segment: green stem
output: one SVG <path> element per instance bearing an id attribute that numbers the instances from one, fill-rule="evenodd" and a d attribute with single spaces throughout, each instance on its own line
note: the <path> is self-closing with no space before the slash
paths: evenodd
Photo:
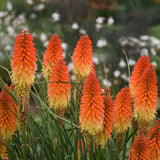
<path id="1" fill-rule="evenodd" d="M 27 141 L 26 128 L 26 124 L 25 119 L 23 120 L 22 129 L 23 143 L 23 160 L 27 160 Z"/>

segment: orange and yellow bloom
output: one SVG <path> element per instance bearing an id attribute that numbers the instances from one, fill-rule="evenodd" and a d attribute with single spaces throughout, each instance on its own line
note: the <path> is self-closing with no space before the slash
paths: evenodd
<path id="1" fill-rule="evenodd" d="M 80 126 L 82 130 L 87 132 L 90 134 L 94 135 L 98 134 L 102 131 L 103 127 L 104 113 L 104 107 L 103 98 L 101 94 L 101 88 L 99 83 L 96 77 L 95 71 L 92 71 L 88 76 L 86 79 L 85 86 L 84 84 L 83 94 L 81 98 L 80 111 L 79 122 L 80 120 Z"/>
<path id="2" fill-rule="evenodd" d="M 47 46 L 47 48 L 44 54 L 43 61 L 43 74 L 46 79 L 49 80 L 51 73 L 52 68 L 55 63 L 58 59 L 62 59 L 63 58 L 63 54 L 62 50 L 61 43 L 59 36 L 56 34 L 52 35 L 52 36 Z"/>
<path id="3" fill-rule="evenodd" d="M 134 141 L 130 149 L 130 151 L 128 160 L 151 160 L 150 156 L 149 141 L 147 137 L 146 138 L 144 134 L 139 134 Z"/>
<path id="4" fill-rule="evenodd" d="M 51 76 L 49 80 L 48 92 L 49 100 L 49 105 L 55 112 L 57 114 L 61 112 L 62 112 L 62 114 L 66 107 L 67 109 L 67 104 L 70 98 L 70 91 L 71 87 L 69 73 L 68 74 L 68 69 L 63 59 L 58 59 L 52 69 Z"/>
<path id="5" fill-rule="evenodd" d="M 81 36 L 78 42 L 77 43 L 77 44 L 72 57 L 73 67 L 73 71 L 76 76 L 77 80 L 80 81 L 81 79 L 85 79 L 91 71 L 93 66 L 92 55 L 92 43 L 88 35 L 84 36 Z"/>
<path id="6" fill-rule="evenodd" d="M 150 60 L 148 56 L 144 55 L 142 55 L 137 62 L 132 72 L 132 74 L 130 78 L 129 86 L 131 91 L 132 96 L 134 97 L 135 95 L 136 90 L 140 81 L 140 78 L 145 69 L 150 65 Z"/>
<path id="7" fill-rule="evenodd" d="M 131 106 L 132 100 L 130 90 L 128 87 L 124 87 L 126 88 L 122 88 L 122 89 L 116 96 L 116 98 L 114 104 L 115 109 L 114 124 L 114 129 L 117 134 L 120 134 L 126 132 L 131 123 L 132 110 Z"/>
<path id="8" fill-rule="evenodd" d="M 109 89 L 107 90 L 108 89 L 104 89 L 103 97 L 104 103 L 105 108 L 103 109 L 105 110 L 104 115 L 103 130 L 99 135 L 98 138 L 98 143 L 103 147 L 104 147 L 108 139 L 111 135 L 113 129 L 114 115 L 114 107 L 112 97 L 109 93 Z"/>
<path id="9" fill-rule="evenodd" d="M 7 147 L 6 147 L 4 142 L 3 142 L 1 134 L 0 135 L 0 157 L 2 160 L 6 160 L 10 159 L 8 158 Z"/>
<path id="10" fill-rule="evenodd" d="M 4 139 L 9 139 L 12 135 L 16 129 L 16 124 L 17 118 L 15 114 L 16 114 L 16 109 L 14 104 L 13 99 L 9 94 L 10 93 L 6 92 L 3 88 L 0 94 L 0 120 L 1 118 L 0 123 L 0 131 Z M 9 91 L 9 87 L 7 86 L 4 87 Z M 13 86 L 11 86 L 10 88 L 12 91 L 13 87 Z"/>
<path id="11" fill-rule="evenodd" d="M 150 65 L 143 73 L 140 79 L 140 81 L 135 93 L 134 106 L 134 116 L 135 118 L 138 122 L 140 128 L 147 128 L 147 127 L 150 123 L 150 122 L 154 120 L 156 111 L 156 106 L 158 102 L 158 96 L 157 81 L 156 76 L 155 69 L 153 65 Z"/>
<path id="12" fill-rule="evenodd" d="M 160 160 L 160 119 L 158 120 L 156 120 L 152 127 L 150 129 L 148 134 L 149 140 L 150 153 L 151 157 L 152 160 Z"/>

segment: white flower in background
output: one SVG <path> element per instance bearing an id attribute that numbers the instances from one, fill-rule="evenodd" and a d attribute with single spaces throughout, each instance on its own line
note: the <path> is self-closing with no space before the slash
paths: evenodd
<path id="1" fill-rule="evenodd" d="M 13 50 L 11 49 L 13 48 L 9 45 L 6 45 L 6 47 L 5 47 L 7 51 Z"/>
<path id="2" fill-rule="evenodd" d="M 121 78 L 126 81 L 129 82 L 129 77 L 125 74 L 127 73 L 125 73 L 121 75 Z"/>
<path id="3" fill-rule="evenodd" d="M 0 18 L 1 18 L 5 17 L 8 13 L 6 10 L 6 12 L 0 11 Z"/>
<path id="4" fill-rule="evenodd" d="M 108 73 L 110 70 L 110 69 L 105 67 L 104 70 L 104 72 Z"/>
<path id="5" fill-rule="evenodd" d="M 114 20 L 112 17 L 109 17 L 107 21 L 107 25 L 109 25 L 109 26 L 114 24 L 115 21 Z"/>
<path id="6" fill-rule="evenodd" d="M 33 32 L 32 35 L 34 38 L 37 36 L 35 32 Z"/>
<path id="7" fill-rule="evenodd" d="M 145 41 L 147 41 L 150 37 L 147 35 L 142 35 L 141 37 L 140 35 L 140 40 Z"/>
<path id="8" fill-rule="evenodd" d="M 105 91 L 103 90 L 105 89 L 101 88 L 102 93 Z"/>
<path id="9" fill-rule="evenodd" d="M 103 79 L 102 82 L 105 86 L 110 87 L 112 86 L 112 83 L 109 81 L 105 79 Z"/>
<path id="10" fill-rule="evenodd" d="M 120 45 L 122 46 L 126 46 L 128 43 L 128 39 L 125 37 L 121 37 L 119 40 Z"/>
<path id="11" fill-rule="evenodd" d="M 42 74 L 38 73 L 37 73 L 35 77 L 36 78 L 41 79 L 43 77 Z"/>
<path id="12" fill-rule="evenodd" d="M 98 40 L 96 45 L 98 45 L 96 46 L 101 48 L 107 45 L 107 41 L 104 39 L 99 39 L 101 40 Z"/>
<path id="13" fill-rule="evenodd" d="M 157 55 L 157 53 L 154 48 L 151 48 L 150 50 L 152 55 L 155 56 Z"/>
<path id="14" fill-rule="evenodd" d="M 33 5 L 33 0 L 28 0 L 26 1 L 28 5 Z"/>
<path id="15" fill-rule="evenodd" d="M 45 2 L 47 0 L 41 0 L 41 2 Z"/>
<path id="16" fill-rule="evenodd" d="M 9 35 L 13 35 L 14 33 L 14 28 L 12 26 L 8 26 L 7 29 L 7 30 L 9 34 Z"/>
<path id="17" fill-rule="evenodd" d="M 68 64 L 68 72 L 69 72 L 72 70 L 73 66 L 73 65 L 70 61 Z"/>
<path id="18" fill-rule="evenodd" d="M 136 60 L 129 59 L 128 62 L 130 66 L 134 66 L 136 62 L 134 61 Z"/>
<path id="19" fill-rule="evenodd" d="M 126 64 L 124 60 L 120 60 L 119 65 L 119 67 L 123 68 L 126 67 Z"/>
<path id="20" fill-rule="evenodd" d="M 160 45 L 160 40 L 154 37 L 150 37 L 151 45 L 156 46 Z"/>
<path id="21" fill-rule="evenodd" d="M 66 58 L 67 52 L 66 51 L 62 51 L 63 53 L 63 58 Z"/>
<path id="22" fill-rule="evenodd" d="M 102 24 L 104 19 L 104 17 L 100 17 L 96 18 L 96 23 Z"/>
<path id="23" fill-rule="evenodd" d="M 42 11 L 45 7 L 45 5 L 43 4 L 39 4 L 33 8 L 35 9 L 33 10 L 38 11 Z"/>
<path id="24" fill-rule="evenodd" d="M 76 79 L 75 75 L 71 75 L 71 80 L 75 81 Z"/>
<path id="25" fill-rule="evenodd" d="M 31 19 L 36 19 L 37 15 L 34 13 L 33 12 L 30 16 Z"/>
<path id="26" fill-rule="evenodd" d="M 113 73 L 114 77 L 116 77 L 116 78 L 120 76 L 121 72 L 119 70 L 115 70 Z"/>
<path id="27" fill-rule="evenodd" d="M 145 42 L 141 42 L 139 43 L 140 47 L 146 47 L 147 45 L 147 43 Z"/>
<path id="28" fill-rule="evenodd" d="M 141 55 L 145 55 L 148 56 L 148 49 L 147 48 L 143 48 L 142 50 L 141 48 Z"/>
<path id="29" fill-rule="evenodd" d="M 63 50 L 67 50 L 68 44 L 64 42 L 61 43 L 62 47 Z"/>
<path id="30" fill-rule="evenodd" d="M 6 6 L 9 11 L 11 11 L 13 7 L 11 2 L 9 1 L 7 1 Z"/>
<path id="31" fill-rule="evenodd" d="M 79 29 L 79 25 L 77 23 L 73 23 L 71 27 L 74 31 L 75 30 Z"/>
<path id="32" fill-rule="evenodd" d="M 157 66 L 157 62 L 153 61 L 152 63 L 156 68 Z"/>
<path id="33" fill-rule="evenodd" d="M 99 59 L 96 57 L 92 57 L 93 61 L 93 63 L 98 64 L 99 64 Z"/>
<path id="34" fill-rule="evenodd" d="M 47 40 L 47 35 L 45 33 L 41 33 L 40 36 L 40 40 L 43 42 Z"/>
<path id="35" fill-rule="evenodd" d="M 49 41 L 45 41 L 43 44 L 44 47 L 47 47 Z"/>
<path id="36" fill-rule="evenodd" d="M 95 27 L 97 31 L 98 30 L 102 28 L 102 25 L 97 23 L 96 25 L 95 23 Z"/>
<path id="37" fill-rule="evenodd" d="M 80 28 L 79 33 L 83 35 L 87 34 L 86 31 L 87 30 L 81 29 Z"/>
<path id="38" fill-rule="evenodd" d="M 51 15 L 51 16 L 54 22 L 56 22 L 60 20 L 60 14 L 56 12 Z"/>

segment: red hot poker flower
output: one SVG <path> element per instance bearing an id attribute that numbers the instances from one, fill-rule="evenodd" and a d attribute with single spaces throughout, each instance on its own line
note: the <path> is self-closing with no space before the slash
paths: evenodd
<path id="1" fill-rule="evenodd" d="M 147 137 L 146 138 L 144 134 L 139 134 L 136 138 L 132 145 L 130 149 L 129 157 L 128 160 L 151 160 L 150 156 L 149 152 L 150 154 L 149 145 L 149 141 Z"/>
<path id="2" fill-rule="evenodd" d="M 77 44 L 72 57 L 73 67 L 73 71 L 76 76 L 76 77 L 79 81 L 82 77 L 83 78 L 85 79 L 91 71 L 93 65 L 92 56 L 92 43 L 88 35 L 84 36 L 81 36 L 78 42 L 77 43 Z"/>
<path id="3" fill-rule="evenodd" d="M 52 69 L 51 76 L 49 80 L 48 92 L 49 100 L 49 105 L 57 114 L 64 111 L 67 106 L 68 101 L 70 97 L 70 88 L 71 90 L 70 80 L 69 76 L 68 69 L 63 59 L 58 59 Z"/>
<path id="4" fill-rule="evenodd" d="M 157 81 L 156 76 L 155 69 L 153 65 L 150 65 L 143 73 L 140 79 L 140 81 L 136 91 L 134 103 L 135 103 L 134 108 L 134 116 L 135 118 L 138 122 L 139 126 L 143 128 L 149 125 L 151 121 L 155 118 L 156 108 L 156 106 L 158 102 L 158 96 Z"/>
<path id="5" fill-rule="evenodd" d="M 151 127 L 149 131 L 148 136 L 150 140 L 149 141 L 150 152 L 151 158 L 153 160 L 159 160 L 160 158 L 160 119 L 158 120 L 156 120 L 152 127 Z"/>
<path id="6" fill-rule="evenodd" d="M 10 93 L 6 92 L 3 88 L 0 94 L 0 120 L 1 118 L 0 123 L 0 131 L 3 137 L 3 138 L 8 139 L 9 139 L 12 134 L 13 134 L 16 129 L 16 123 L 17 119 L 15 113 L 16 115 L 16 109 L 14 104 L 13 99 L 9 94 Z M 13 92 L 13 86 L 14 85 L 10 86 L 10 88 Z M 8 85 L 4 87 L 9 91 Z"/>
<path id="7" fill-rule="evenodd" d="M 7 149 L 2 139 L 1 132 L 0 134 L 0 158 L 3 160 L 9 160 L 7 152 Z"/>
<path id="8" fill-rule="evenodd" d="M 56 34 L 52 35 L 52 36 L 47 46 L 47 48 L 44 54 L 43 61 L 43 73 L 44 77 L 48 79 L 49 80 L 52 68 L 55 63 L 58 59 L 62 59 L 63 57 L 62 49 L 61 44 L 61 42 L 59 36 Z"/>
<path id="9" fill-rule="evenodd" d="M 108 89 L 104 89 L 103 97 L 105 109 L 104 107 L 105 112 L 104 115 L 103 129 L 102 133 L 99 134 L 98 139 L 98 143 L 103 147 L 104 147 L 108 139 L 109 136 L 110 138 L 113 129 L 114 115 L 114 107 L 112 97 L 109 93 L 110 90 Z"/>
<path id="10" fill-rule="evenodd" d="M 128 87 L 124 87 L 126 88 L 122 88 L 122 90 L 117 94 L 114 104 L 115 110 L 114 123 L 114 127 L 115 131 L 117 134 L 126 132 L 129 126 L 130 126 L 132 113 L 131 103 L 132 101 L 130 90 Z"/>
<path id="11" fill-rule="evenodd" d="M 13 51 L 13 56 L 11 61 L 12 73 L 12 81 L 13 83 L 16 87 L 16 91 L 18 92 L 26 87 L 31 86 L 34 80 L 34 75 L 36 68 L 36 54 L 33 41 L 31 34 L 27 34 L 27 31 L 24 31 L 23 34 L 18 34 L 16 40 L 15 44 Z"/>
<path id="12" fill-rule="evenodd" d="M 137 88 L 140 81 L 140 78 L 145 69 L 150 65 L 150 61 L 148 56 L 144 55 L 142 55 L 137 62 L 133 70 L 132 75 L 130 78 L 129 86 L 131 91 L 131 93 L 134 97 L 135 95 L 135 93 Z"/>
<path id="13" fill-rule="evenodd" d="M 79 120 L 80 118 L 80 126 L 83 131 L 87 131 L 90 134 L 95 135 L 102 131 L 103 127 L 104 111 L 104 107 L 103 98 L 101 95 L 101 88 L 99 83 L 96 77 L 96 75 L 94 71 L 92 71 L 88 76 L 85 83 L 83 91 L 83 94 L 81 98 L 80 113 Z"/>

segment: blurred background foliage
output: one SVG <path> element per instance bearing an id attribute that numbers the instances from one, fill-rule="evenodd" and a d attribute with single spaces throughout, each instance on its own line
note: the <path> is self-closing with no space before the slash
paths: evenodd
<path id="1" fill-rule="evenodd" d="M 15 36 L 22 30 L 29 30 L 34 38 L 35 47 L 39 58 L 41 59 L 52 34 L 57 33 L 61 38 L 64 55 L 70 71 L 71 65 L 71 60 L 70 55 L 72 55 L 77 42 L 81 35 L 88 33 L 93 43 L 93 58 L 97 71 L 98 78 L 103 86 L 111 87 L 113 92 L 117 92 L 129 82 L 129 75 L 125 56 L 122 51 L 123 50 L 127 53 L 129 65 L 132 71 L 134 65 L 140 55 L 144 54 L 149 55 L 152 62 L 155 65 L 158 79 L 158 83 L 160 83 L 160 0 L 80 0 L 0 0 L 0 64 L 4 68 L 0 67 L 0 75 L 6 82 L 10 83 L 9 76 L 4 67 L 10 70 L 10 58 L 12 55 Z M 41 79 L 41 64 L 39 60 L 37 69 L 37 73 Z M 71 78 L 74 80 L 75 76 L 71 74 Z"/>

